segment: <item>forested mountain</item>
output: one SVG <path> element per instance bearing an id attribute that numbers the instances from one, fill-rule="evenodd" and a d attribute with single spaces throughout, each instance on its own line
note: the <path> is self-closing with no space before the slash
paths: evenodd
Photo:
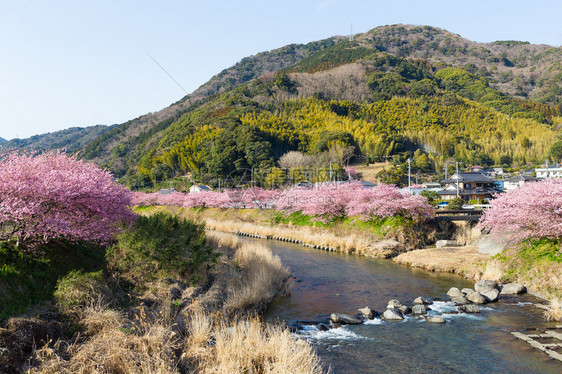
<path id="1" fill-rule="evenodd" d="M 283 153 L 294 150 L 314 154 L 354 147 L 355 158 L 370 161 L 392 156 L 397 162 L 413 156 L 415 167 L 422 170 L 439 169 L 451 157 L 463 162 L 490 165 L 521 165 L 539 163 L 549 156 L 549 148 L 556 141 L 562 121 L 562 49 L 516 41 L 476 43 L 441 29 L 427 26 L 394 25 L 379 27 L 352 38 L 336 37 L 303 45 L 292 45 L 246 58 L 220 73 L 193 93 L 160 112 L 148 114 L 110 129 L 84 147 L 83 155 L 109 168 L 132 185 L 139 186 L 186 174 L 197 179 L 223 178 L 241 166 L 270 171 Z"/>
<path id="2" fill-rule="evenodd" d="M 106 132 L 112 127 L 102 125 L 86 127 L 74 127 L 59 131 L 37 135 L 23 139 L 16 138 L 6 142 L 2 145 L 6 149 L 23 149 L 31 151 L 40 151 L 52 149 L 66 149 L 69 153 L 80 150 Z"/>
<path id="3" fill-rule="evenodd" d="M 0 144 L 7 142 L 7 140 L 3 138 L 0 137 Z"/>

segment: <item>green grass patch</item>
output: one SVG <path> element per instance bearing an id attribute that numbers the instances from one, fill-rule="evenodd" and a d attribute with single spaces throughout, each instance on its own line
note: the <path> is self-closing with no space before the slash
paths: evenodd
<path id="1" fill-rule="evenodd" d="M 204 224 L 199 223 L 166 213 L 160 212 L 147 216 L 140 216 L 135 223 L 134 227 L 120 234 L 117 244 L 107 250 L 107 258 L 111 268 L 119 273 L 138 287 L 148 282 L 165 277 L 179 278 L 187 281 L 196 282 L 202 280 L 205 274 L 216 260 L 218 255 L 206 244 L 204 228 Z"/>
<path id="2" fill-rule="evenodd" d="M 102 270 L 105 263 L 105 250 L 97 246 L 85 244 L 72 244 L 61 242 L 55 242 L 44 246 L 34 253 L 26 253 L 19 250 L 9 243 L 0 243 L 0 307 L 0 320 L 25 312 L 29 307 L 47 300 L 52 299 L 58 280 L 73 270 L 81 270 L 89 272 Z"/>
<path id="3" fill-rule="evenodd" d="M 337 217 L 328 221 L 319 221 L 308 215 L 302 214 L 300 211 L 289 214 L 285 214 L 281 212 L 276 212 L 272 220 L 273 224 L 290 224 L 300 226 L 309 226 L 327 228 L 334 228 L 340 226 L 344 226 L 349 228 L 369 231 L 379 236 L 385 236 L 389 231 L 413 226 L 413 220 L 401 216 L 397 216 L 382 218 L 373 218 L 369 220 L 363 220 L 356 217 Z"/>

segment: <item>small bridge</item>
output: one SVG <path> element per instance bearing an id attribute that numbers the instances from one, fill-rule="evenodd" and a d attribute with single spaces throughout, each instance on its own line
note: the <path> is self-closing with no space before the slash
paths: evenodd
<path id="1" fill-rule="evenodd" d="M 482 215 L 483 210 L 438 210 L 434 213 L 436 214 L 436 220 L 439 222 L 465 221 L 478 222 Z"/>

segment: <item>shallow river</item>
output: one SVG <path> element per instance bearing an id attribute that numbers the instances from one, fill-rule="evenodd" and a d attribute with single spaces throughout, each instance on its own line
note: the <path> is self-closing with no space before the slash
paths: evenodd
<path id="1" fill-rule="evenodd" d="M 562 364 L 513 337 L 509 332 L 523 328 L 553 326 L 541 319 L 541 311 L 529 304 L 538 300 L 530 295 L 519 296 L 502 298 L 499 302 L 485 305 L 480 314 L 473 315 L 449 313 L 456 309 L 450 302 L 440 301 L 431 306 L 432 312 L 441 314 L 447 321 L 445 325 L 428 323 L 413 317 L 398 322 L 376 319 L 368 324 L 341 327 L 323 333 L 310 326 L 301 336 L 313 344 L 326 365 L 336 373 L 562 373 Z M 355 315 L 358 309 L 367 305 L 382 313 L 389 299 L 396 299 L 409 304 L 418 296 L 447 300 L 445 293 L 451 287 L 473 287 L 473 283 L 454 275 L 436 274 L 397 265 L 387 260 L 378 260 L 325 252 L 283 242 L 256 240 L 271 248 L 291 270 L 296 279 L 291 296 L 274 300 L 264 317 L 269 321 L 280 320 L 289 323 L 299 320 L 325 320 L 333 311 Z"/>

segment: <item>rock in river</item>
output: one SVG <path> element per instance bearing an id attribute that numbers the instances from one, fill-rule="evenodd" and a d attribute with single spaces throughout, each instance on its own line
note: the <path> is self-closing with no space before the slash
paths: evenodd
<path id="1" fill-rule="evenodd" d="M 421 296 L 414 300 L 414 304 L 426 305 L 430 305 L 434 303 L 433 302 Z"/>
<path id="2" fill-rule="evenodd" d="M 501 294 L 519 294 L 524 293 L 526 292 L 526 288 L 522 285 L 517 283 L 510 283 L 503 285 L 501 289 Z"/>
<path id="3" fill-rule="evenodd" d="M 369 319 L 373 319 L 378 313 L 370 307 L 368 306 L 365 307 L 358 310 L 364 318 Z"/>
<path id="4" fill-rule="evenodd" d="M 440 323 L 442 324 L 446 322 L 444 318 L 440 317 L 430 317 L 426 319 L 428 321 L 426 322 L 435 323 Z"/>
<path id="5" fill-rule="evenodd" d="M 481 280 L 477 282 L 476 283 L 474 287 L 475 291 L 480 292 L 484 290 L 491 289 L 495 289 L 499 290 L 499 287 L 496 281 L 492 280 Z"/>
<path id="6" fill-rule="evenodd" d="M 499 292 L 497 289 L 487 289 L 480 291 L 481 295 L 489 302 L 494 302 L 498 300 Z"/>
<path id="7" fill-rule="evenodd" d="M 349 315 L 344 314 L 340 313 L 333 313 L 330 315 L 330 319 L 333 323 L 348 324 L 360 324 L 363 322 L 362 320 Z"/>
<path id="8" fill-rule="evenodd" d="M 383 313 L 382 318 L 386 320 L 403 320 L 404 318 L 402 314 L 399 310 L 395 309 L 388 309 Z"/>
<path id="9" fill-rule="evenodd" d="M 411 306 L 403 305 L 399 307 L 398 306 L 398 310 L 400 310 L 400 312 L 406 315 L 407 314 L 411 314 L 412 310 Z"/>
<path id="10" fill-rule="evenodd" d="M 462 296 L 452 297 L 452 299 L 451 300 L 457 304 L 462 305 L 470 303 L 464 295 Z"/>
<path id="11" fill-rule="evenodd" d="M 399 300 L 389 300 L 387 307 L 388 308 L 398 308 L 403 305 L 402 304 Z"/>
<path id="12" fill-rule="evenodd" d="M 412 308 L 412 314 L 415 315 L 423 315 L 427 313 L 427 309 L 425 305 L 414 305 Z"/>
<path id="13" fill-rule="evenodd" d="M 452 298 L 462 296 L 464 296 L 462 292 L 457 288 L 455 287 L 451 287 L 447 293 L 448 296 Z"/>
<path id="14" fill-rule="evenodd" d="M 483 304 L 487 302 L 485 298 L 480 293 L 475 291 L 466 295 L 466 298 L 470 301 L 477 304 Z"/>
<path id="15" fill-rule="evenodd" d="M 469 313 L 478 313 L 480 312 L 480 308 L 476 305 L 462 305 L 458 307 L 458 309 L 460 312 Z"/>
<path id="16" fill-rule="evenodd" d="M 466 295 L 470 293 L 475 292 L 475 290 L 468 288 L 463 288 L 461 291 L 462 293 Z"/>

